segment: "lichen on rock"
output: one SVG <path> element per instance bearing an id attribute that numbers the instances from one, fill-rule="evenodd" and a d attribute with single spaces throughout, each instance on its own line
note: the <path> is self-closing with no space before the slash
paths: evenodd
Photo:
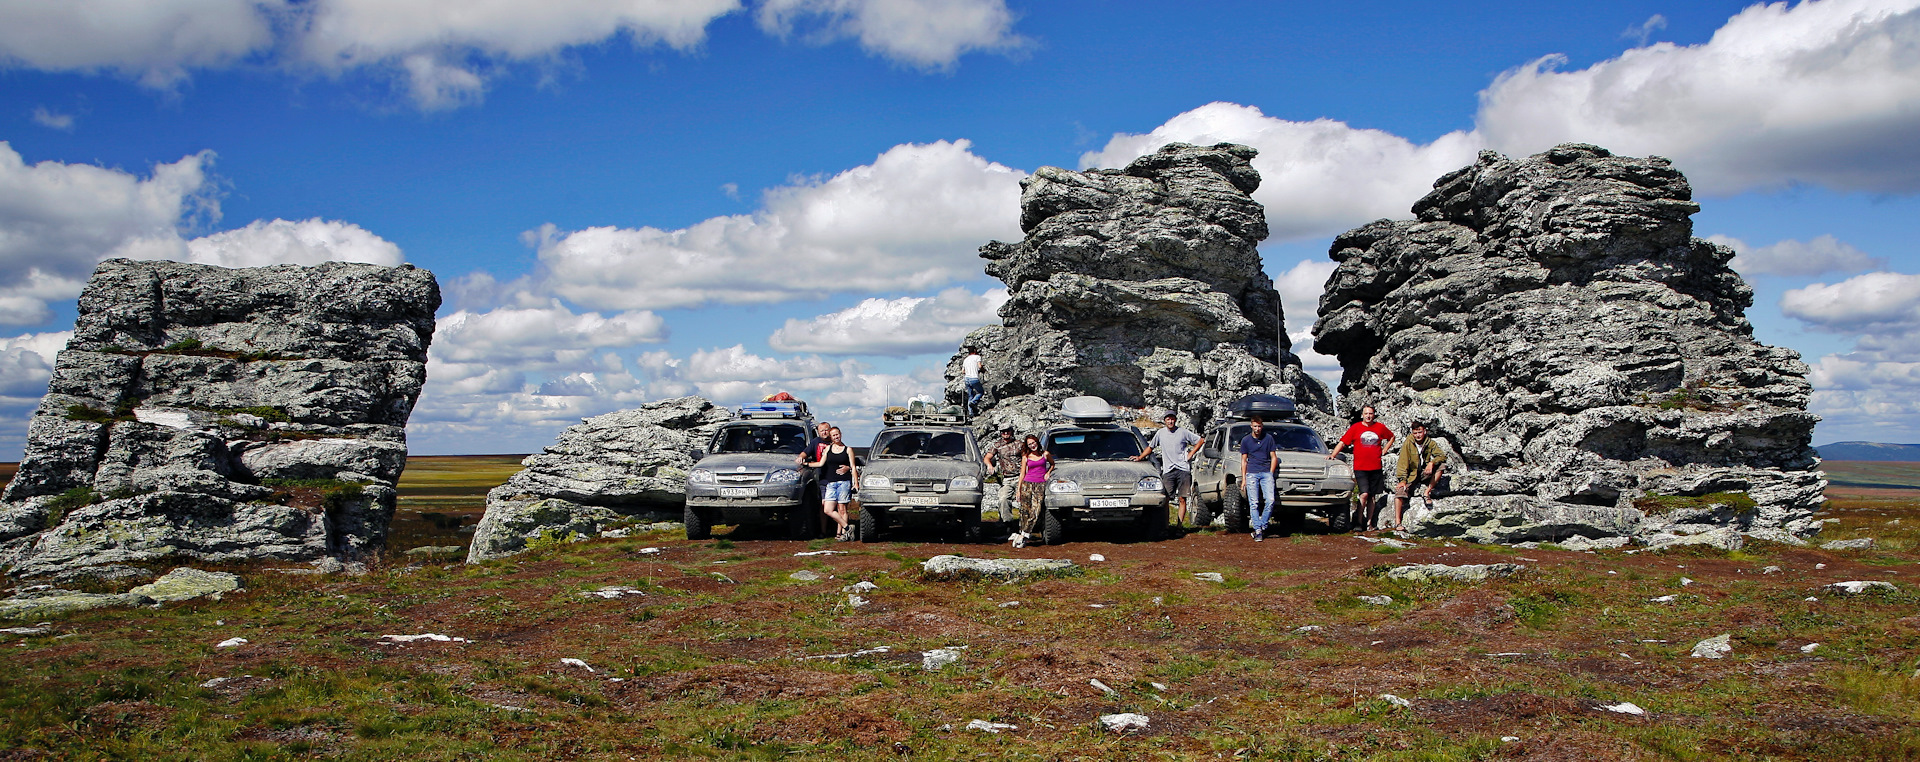
<path id="1" fill-rule="evenodd" d="M 1263 270 L 1257 244 L 1268 235 L 1263 208 L 1249 196 L 1261 179 L 1250 163 L 1253 148 L 1230 144 L 1201 147 L 1175 143 L 1134 161 L 1127 168 L 1077 171 L 1044 166 L 1022 182 L 1021 223 L 1027 237 L 1016 243 L 990 242 L 981 248 L 987 273 L 1007 283 L 1010 298 L 1000 311 L 1004 323 L 973 331 L 947 369 L 949 401 L 962 400 L 960 364 L 968 346 L 982 350 L 987 404 L 979 425 L 984 429 L 1007 423 L 1028 431 L 1056 418 L 1060 400 L 1093 393 L 1124 409 L 1179 411 L 1194 429 L 1221 415 L 1229 401 L 1253 392 L 1291 396 L 1312 423 L 1331 425 L 1331 399 L 1322 383 L 1305 373 L 1286 333 L 1279 296 Z"/>
<path id="2" fill-rule="evenodd" d="M 1419 534 L 1496 542 L 1557 541 L 1575 537 L 1660 537 L 1664 543 L 1725 528 L 1785 542 L 1816 532 L 1810 513 L 1821 503 L 1825 482 L 1814 467 L 1807 367 L 1792 350 L 1760 344 L 1744 314 L 1753 292 L 1728 265 L 1732 250 L 1692 236 L 1690 185 L 1665 158 L 1622 158 L 1594 145 L 1569 144 L 1520 160 L 1484 151 L 1475 164 L 1443 176 L 1413 208 L 1416 221 L 1377 221 L 1336 237 L 1329 252 L 1338 265 L 1321 300 L 1314 349 L 1341 360 L 1341 407 L 1350 414 L 1371 403 L 1394 429 L 1423 420 L 1462 457 L 1448 493 L 1411 530 Z"/>
<path id="3" fill-rule="evenodd" d="M 57 358 L 49 389 L 29 425 L 27 446 L 18 474 L 0 497 L 0 563 L 16 575 L 53 574 L 77 568 L 177 556 L 212 561 L 356 557 L 383 546 L 405 453 L 405 425 L 425 379 L 426 353 L 441 295 L 431 273 L 414 268 L 348 263 L 231 269 L 205 265 L 114 259 L 101 263 L 80 296 L 74 336 Z"/>
<path id="4" fill-rule="evenodd" d="M 552 445 L 522 461 L 525 468 L 488 494 L 486 513 L 477 527 L 468 552 L 468 562 L 477 562 L 521 552 L 536 537 L 597 536 L 604 527 L 623 522 L 682 517 L 686 475 L 719 425 L 731 419 L 729 412 L 702 398 L 691 396 L 651 402 L 640 407 L 589 418 L 563 431 Z"/>

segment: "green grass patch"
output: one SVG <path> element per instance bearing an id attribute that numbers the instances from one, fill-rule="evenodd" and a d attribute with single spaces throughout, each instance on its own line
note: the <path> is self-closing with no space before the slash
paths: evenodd
<path id="1" fill-rule="evenodd" d="M 1736 491 L 1710 493 L 1696 496 L 1676 496 L 1650 492 L 1634 501 L 1635 507 L 1649 514 L 1662 514 L 1676 510 L 1704 508 L 1715 504 L 1725 506 L 1739 514 L 1747 514 L 1757 509 L 1757 503 L 1744 492 Z"/>

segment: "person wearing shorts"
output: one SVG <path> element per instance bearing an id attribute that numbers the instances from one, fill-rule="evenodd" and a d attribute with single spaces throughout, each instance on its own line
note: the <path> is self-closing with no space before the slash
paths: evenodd
<path id="1" fill-rule="evenodd" d="M 1161 456 L 1162 488 L 1170 503 L 1178 501 L 1177 520 L 1183 528 L 1189 520 L 1189 496 L 1192 491 L 1191 458 L 1201 447 L 1201 438 L 1192 431 L 1179 428 L 1175 411 L 1167 411 L 1162 418 L 1163 426 L 1149 441 L 1149 446 L 1132 460 L 1141 461 L 1158 451 Z"/>
<path id="2" fill-rule="evenodd" d="M 1395 438 L 1395 433 L 1376 420 L 1377 412 L 1373 406 L 1367 405 L 1361 408 L 1361 420 L 1351 425 L 1334 449 L 1328 454 L 1329 459 L 1337 459 L 1343 449 L 1352 447 L 1352 469 L 1361 504 L 1357 525 L 1371 530 L 1379 516 L 1376 498 L 1385 498 L 1386 484 L 1383 471 L 1382 454 Z"/>
<path id="3" fill-rule="evenodd" d="M 837 426 L 829 429 L 828 445 L 822 449 L 819 460 L 807 464 L 819 470 L 822 510 L 825 518 L 833 522 L 837 540 L 845 541 L 851 539 L 850 504 L 852 500 L 853 488 L 859 477 L 857 467 L 851 448 L 844 444 L 842 432 Z M 828 527 L 823 520 L 823 529 Z"/>

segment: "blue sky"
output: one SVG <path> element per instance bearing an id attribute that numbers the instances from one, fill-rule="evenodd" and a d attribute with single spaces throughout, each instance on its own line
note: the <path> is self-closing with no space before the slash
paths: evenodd
<path id="1" fill-rule="evenodd" d="M 1381 216 L 1401 217 L 1433 178 L 1488 148 L 1518 155 L 1572 139 L 1674 158 L 1699 189 L 1696 233 L 1735 245 L 1757 301 L 1750 315 L 1762 340 L 1797 348 L 1814 368 L 1819 440 L 1920 441 L 1920 275 L 1914 244 L 1920 201 L 1920 0 L 1835 0 L 1765 7 L 1739 3 L 1165 4 L 996 0 L 558 0 L 477 4 L 438 0 L 80 0 L 0 6 L 0 322 L 0 416 L 0 457 L 14 457 L 90 265 L 107 256 L 152 256 L 235 265 L 331 259 L 415 263 L 438 273 L 449 298 L 411 438 L 416 453 L 527 452 L 581 417 L 685 392 L 731 401 L 789 388 L 848 421 L 872 420 L 877 406 L 935 389 L 947 354 L 964 330 L 990 321 L 1001 294 L 972 254 L 988 238 L 1017 239 L 1017 178 L 1039 166 L 1115 166 L 1168 140 L 1232 140 L 1258 146 L 1273 237 L 1262 250 L 1287 299 L 1290 332 L 1307 332 L 1332 234 Z"/>

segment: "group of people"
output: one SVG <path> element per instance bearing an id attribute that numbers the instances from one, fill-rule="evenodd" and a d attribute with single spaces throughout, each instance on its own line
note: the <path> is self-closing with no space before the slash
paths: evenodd
<path id="1" fill-rule="evenodd" d="M 1446 451 L 1429 437 L 1426 424 L 1417 420 L 1408 426 L 1408 438 L 1398 450 L 1394 484 L 1394 519 L 1391 525 L 1380 525 L 1376 497 L 1383 497 L 1385 484 L 1383 454 L 1396 438 L 1395 433 L 1377 420 L 1377 411 L 1372 405 L 1361 407 L 1361 420 L 1351 425 L 1328 455 L 1328 459 L 1337 459 L 1344 448 L 1352 447 L 1352 467 L 1360 502 L 1360 514 L 1353 518 L 1366 527 L 1397 528 L 1404 523 L 1406 508 L 1413 494 L 1424 486 L 1426 497 L 1432 498 L 1446 467 Z"/>
<path id="2" fill-rule="evenodd" d="M 1017 514 L 1019 529 L 1009 537 L 1014 548 L 1024 547 L 1036 528 L 1036 523 L 1044 508 L 1045 485 L 1053 473 L 1055 462 L 1051 453 L 1044 450 L 1038 436 L 1030 433 L 1017 441 L 1013 426 L 1003 426 L 998 433 L 1000 439 L 983 455 L 989 478 L 985 490 L 983 505 L 990 504 L 995 506 L 1003 522 L 1014 521 Z"/>
<path id="3" fill-rule="evenodd" d="M 855 486 L 859 479 L 859 465 L 851 447 L 845 444 L 841 430 L 825 421 L 819 421 L 803 452 L 795 458 L 796 464 L 817 470 L 822 504 L 821 524 L 822 532 L 833 531 L 837 540 L 844 541 L 852 539 L 853 525 L 850 519 L 850 506 Z"/>

